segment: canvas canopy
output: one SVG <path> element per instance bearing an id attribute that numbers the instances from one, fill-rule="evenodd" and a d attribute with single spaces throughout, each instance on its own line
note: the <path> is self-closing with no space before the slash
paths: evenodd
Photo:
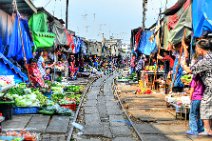
<path id="1" fill-rule="evenodd" d="M 191 33 L 192 25 L 191 6 L 191 0 L 186 0 L 182 7 L 176 12 L 172 12 L 176 14 L 166 16 L 164 19 L 164 27 L 163 25 L 164 31 L 164 44 L 163 48 L 167 50 L 168 50 L 168 44 L 169 42 L 175 45 L 181 42 L 183 35 L 185 29 L 186 31 L 186 33 L 188 37 Z"/>
<path id="2" fill-rule="evenodd" d="M 56 34 L 56 44 L 61 45 L 66 45 L 68 46 L 70 44 L 67 36 L 68 36 L 68 35 L 65 30 L 66 30 L 64 26 L 57 20 L 54 20 L 51 24 L 51 28 L 52 32 Z"/>

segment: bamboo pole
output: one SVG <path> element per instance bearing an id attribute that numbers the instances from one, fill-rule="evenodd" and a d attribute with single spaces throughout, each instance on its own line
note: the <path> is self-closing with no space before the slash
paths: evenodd
<path id="1" fill-rule="evenodd" d="M 18 10 L 16 0 L 13 0 L 14 7 L 16 12 L 16 16 L 18 16 L 18 27 L 20 34 L 22 46 L 22 50 L 24 57 L 24 61 L 27 71 L 27 75 L 29 79 L 29 83 L 30 82 L 29 71 L 28 70 L 27 61 L 26 54 L 24 46 L 23 37 L 22 31 L 20 25 L 20 17 L 18 15 Z"/>
<path id="2" fill-rule="evenodd" d="M 156 75 L 157 77 L 158 63 L 159 60 L 157 56 L 157 58 L 156 63 L 155 73 L 154 71 L 154 76 L 151 89 L 153 89 L 155 85 Z M 156 37 L 156 40 L 158 40 L 158 51 L 157 55 L 158 57 L 160 55 L 161 46 L 160 39 L 159 34 L 160 36 L 160 30 L 159 30 Z"/>
<path id="3" fill-rule="evenodd" d="M 160 27 L 158 27 L 158 29 L 156 37 L 156 44 L 157 42 L 158 51 L 157 56 L 159 56 L 160 54 L 161 47 L 160 36 Z M 155 85 L 156 76 L 157 76 L 158 65 L 158 61 L 159 61 L 158 57 L 157 57 L 156 64 L 155 73 L 154 71 L 154 76 L 152 84 L 151 89 L 153 89 Z M 161 26 L 160 21 L 161 23 L 160 19 L 161 9 L 160 10 L 158 19 L 158 23 L 159 22 L 157 26 Z"/>

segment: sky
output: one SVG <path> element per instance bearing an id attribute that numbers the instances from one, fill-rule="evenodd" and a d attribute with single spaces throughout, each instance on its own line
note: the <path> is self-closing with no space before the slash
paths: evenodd
<path id="1" fill-rule="evenodd" d="M 138 27 L 142 25 L 142 15 L 143 11 L 142 4 L 142 0 L 69 0 L 69 17 L 68 28 L 76 32 L 76 35 L 90 39 L 101 41 L 103 33 L 106 38 L 112 37 L 122 39 L 124 43 L 130 43 L 130 38 L 131 30 Z M 65 22 L 65 10 L 66 0 L 33 0 L 34 4 L 38 7 L 43 7 L 53 15 L 58 18 L 62 18 Z M 165 7 L 166 0 L 148 0 L 146 19 L 145 23 L 147 28 L 155 23 L 158 18 L 159 10 L 161 7 L 163 12 Z M 178 0 L 168 0 L 167 8 L 171 6 Z"/>

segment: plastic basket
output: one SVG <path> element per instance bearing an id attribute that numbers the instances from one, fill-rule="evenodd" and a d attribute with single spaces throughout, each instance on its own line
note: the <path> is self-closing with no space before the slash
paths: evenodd
<path id="1" fill-rule="evenodd" d="M 14 107 L 13 109 L 13 113 L 14 115 L 29 114 L 37 114 L 39 111 L 39 107 Z"/>
<path id="2" fill-rule="evenodd" d="M 51 99 L 51 96 L 53 92 L 48 92 L 44 93 L 44 96 L 49 97 L 47 98 Z"/>
<path id="3" fill-rule="evenodd" d="M 0 136 L 0 140 L 12 141 L 17 138 L 20 138 L 20 141 L 23 141 L 24 139 L 20 137 L 8 136 Z"/>
<path id="4" fill-rule="evenodd" d="M 76 104 L 74 102 L 73 104 L 61 105 L 59 106 L 66 108 L 67 108 L 73 111 L 76 111 Z"/>

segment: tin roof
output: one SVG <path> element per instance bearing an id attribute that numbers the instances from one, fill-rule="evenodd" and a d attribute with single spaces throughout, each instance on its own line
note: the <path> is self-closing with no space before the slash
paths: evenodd
<path id="1" fill-rule="evenodd" d="M 37 13 L 37 10 L 33 3 L 32 4 L 31 0 L 16 0 L 18 10 L 21 14 L 28 15 L 32 15 L 33 13 Z M 13 10 L 13 0 L 0 0 L 0 9 L 1 9 L 9 14 L 12 14 Z"/>

